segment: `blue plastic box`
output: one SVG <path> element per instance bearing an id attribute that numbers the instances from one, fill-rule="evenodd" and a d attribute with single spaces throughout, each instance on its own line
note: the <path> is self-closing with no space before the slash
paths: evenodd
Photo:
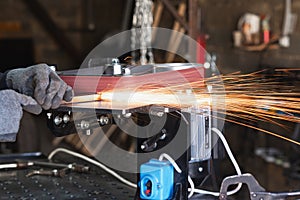
<path id="1" fill-rule="evenodd" d="M 149 162 L 145 163 L 140 166 L 140 180 L 139 184 L 140 188 L 140 198 L 143 199 L 159 199 L 159 200 L 172 198 L 173 193 L 174 181 L 174 169 L 172 165 L 169 161 L 160 161 L 156 159 L 151 159 Z"/>

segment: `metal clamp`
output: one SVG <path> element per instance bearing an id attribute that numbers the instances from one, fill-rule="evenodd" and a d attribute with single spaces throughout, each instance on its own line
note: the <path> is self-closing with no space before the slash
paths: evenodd
<path id="1" fill-rule="evenodd" d="M 289 192 L 273 193 L 265 191 L 265 190 L 257 181 L 252 174 L 246 173 L 248 174 L 237 175 L 226 177 L 223 181 L 221 185 L 220 193 L 219 198 L 221 200 L 226 200 L 227 198 L 227 191 L 229 186 L 241 183 L 247 184 L 250 194 L 250 199 L 253 200 L 283 200 L 287 198 L 288 197 L 296 196 L 300 196 L 300 191 L 293 192 Z"/>

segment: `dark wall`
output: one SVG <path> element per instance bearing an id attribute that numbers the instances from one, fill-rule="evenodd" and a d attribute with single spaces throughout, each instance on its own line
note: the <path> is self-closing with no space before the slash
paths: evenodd
<path id="1" fill-rule="evenodd" d="M 0 53 L 1 57 L 0 62 L 0 71 L 3 72 L 9 69 L 15 68 L 16 67 L 29 66 L 33 64 L 34 63 L 33 40 L 30 38 L 19 38 L 17 39 L 0 39 Z"/>
<path id="2" fill-rule="evenodd" d="M 248 72 L 271 66 L 272 67 L 298 67 L 300 63 L 300 58 L 299 54 L 300 48 L 300 24 L 299 19 L 295 30 L 291 37 L 291 45 L 288 49 L 281 48 L 277 50 L 272 50 L 257 52 L 251 52 L 234 48 L 232 44 L 232 31 L 236 30 L 237 22 L 242 15 L 247 12 L 258 14 L 269 14 L 271 17 L 271 30 L 273 35 L 280 35 L 283 19 L 285 0 L 198 0 L 202 13 L 202 25 L 201 30 L 209 36 L 207 43 L 207 50 L 211 53 L 216 53 L 218 66 L 223 73 L 238 71 Z M 108 1 L 92 0 L 66 0 L 62 1 L 54 0 L 39 0 L 65 36 L 72 42 L 83 58 L 98 44 L 104 40 L 105 38 L 122 30 L 125 16 L 130 12 L 126 7 L 128 0 L 112 0 Z M 32 38 L 33 41 L 34 61 L 39 62 L 56 63 L 61 69 L 75 68 L 79 67 L 80 63 L 75 63 L 73 59 L 68 56 L 64 50 L 60 47 L 21 1 L 2 0 L 0 3 L 0 23 L 15 23 L 19 25 L 17 30 L 7 30 L 0 25 L 0 39 L 15 38 Z M 162 15 L 162 22 L 160 26 L 172 28 L 173 20 L 168 11 L 164 11 Z M 294 13 L 300 13 L 300 1 L 293 0 L 292 8 Z M 171 0 L 174 5 L 178 4 L 179 0 Z M 92 21 L 92 27 L 89 26 Z"/>
<path id="3" fill-rule="evenodd" d="M 86 55 L 107 36 L 117 33 L 121 30 L 124 16 L 128 11 L 124 8 L 128 0 L 112 0 L 108 1 L 98 0 L 38 0 L 37 2 L 45 9 L 45 13 L 50 16 L 57 28 L 57 32 L 65 37 L 79 56 L 78 57 L 70 56 L 62 45 L 53 36 L 45 26 L 47 22 L 39 20 L 43 17 L 37 17 L 28 7 L 23 1 L 9 0 L 0 0 L 0 40 L 15 40 L 10 48 L 21 49 L 25 48 L 20 40 L 24 38 L 32 40 L 33 45 L 31 49 L 26 50 L 34 54 L 30 56 L 34 63 L 38 63 L 42 62 L 52 64 L 56 64 L 59 70 L 63 70 L 73 68 L 78 68 Z M 14 60 L 21 61 L 16 65 L 28 65 L 29 61 L 21 62 L 22 58 L 15 53 L 10 54 L 16 58 L 7 64 L 15 65 Z M 6 54 L 10 53 L 7 50 Z"/>
<path id="4" fill-rule="evenodd" d="M 127 2 L 133 0 L 111 0 L 109 1 L 92 1 L 92 9 L 88 8 L 90 6 L 83 3 L 84 14 L 83 21 L 83 26 L 88 27 L 88 23 L 92 22 L 94 25 L 94 29 L 86 32 L 82 32 L 82 46 L 83 54 L 88 54 L 91 50 L 105 39 L 110 36 L 118 33 L 122 30 L 122 26 L 124 22 L 125 18 L 124 17 L 127 13 L 132 11 L 130 10 L 126 10 L 126 6 Z M 132 20 L 131 16 L 129 20 Z M 125 27 L 128 29 L 131 27 Z"/>
<path id="5" fill-rule="evenodd" d="M 207 49 L 209 53 L 213 52 L 217 54 L 217 62 L 221 72 L 226 73 L 236 71 L 250 72 L 267 67 L 300 67 L 300 24 L 299 19 L 295 30 L 291 37 L 291 45 L 288 49 L 282 48 L 275 50 L 269 50 L 265 51 L 251 52 L 235 48 L 233 46 L 232 32 L 237 29 L 237 24 L 238 20 L 244 13 L 248 12 L 260 15 L 261 14 L 269 14 L 271 17 L 270 26 L 273 35 L 280 35 L 282 27 L 284 12 L 285 0 L 203 0 L 199 0 L 200 7 L 201 7 L 203 20 L 202 31 L 210 36 L 207 42 Z M 292 4 L 292 12 L 300 15 L 300 1 L 296 1 L 294 0 Z"/>

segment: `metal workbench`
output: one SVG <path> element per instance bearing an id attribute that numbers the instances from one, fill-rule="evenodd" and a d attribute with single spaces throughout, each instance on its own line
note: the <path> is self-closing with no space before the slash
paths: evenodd
<path id="1" fill-rule="evenodd" d="M 123 200 L 134 199 L 136 190 L 124 184 L 98 167 L 87 163 L 79 159 L 64 155 L 64 157 L 55 158 L 57 162 L 72 163 L 82 164 L 90 167 L 90 171 L 86 173 L 71 172 L 62 177 L 57 177 L 37 175 L 26 177 L 27 174 L 31 171 L 42 168 L 38 166 L 32 166 L 25 169 L 2 169 L 0 172 L 0 199 L 23 199 L 21 200 L 30 199 L 30 200 L 37 199 L 41 199 L 45 200 L 50 199 L 57 199 L 61 200 L 66 199 L 117 199 Z M 45 159 L 42 155 L 33 159 L 45 161 Z M 11 162 L 12 158 L 9 160 L 5 159 L 5 162 Z M 26 157 L 22 156 L 22 159 L 27 159 Z M 0 159 L 1 163 L 4 159 Z M 33 158 L 28 158 L 32 160 Z"/>

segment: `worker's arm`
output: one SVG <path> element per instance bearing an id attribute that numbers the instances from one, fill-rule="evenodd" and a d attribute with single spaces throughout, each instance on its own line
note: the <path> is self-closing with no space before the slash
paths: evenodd
<path id="1" fill-rule="evenodd" d="M 1 117 L 0 118 L 0 142 L 11 142 L 15 141 L 17 132 L 18 132 L 21 118 L 22 118 L 23 113 L 23 109 L 29 112 L 34 114 L 38 114 L 42 111 L 41 107 L 33 98 L 16 92 L 16 91 L 8 89 L 5 89 L 0 91 L 0 113 Z"/>
<path id="2" fill-rule="evenodd" d="M 18 132 L 21 118 L 24 110 L 34 114 L 39 114 L 43 109 L 57 108 L 60 104 L 62 100 L 70 101 L 73 96 L 73 89 L 65 83 L 47 64 L 39 64 L 31 67 L 14 69 L 2 74 L 1 72 L 0 74 L 0 142 L 15 141 L 17 132 Z"/>

